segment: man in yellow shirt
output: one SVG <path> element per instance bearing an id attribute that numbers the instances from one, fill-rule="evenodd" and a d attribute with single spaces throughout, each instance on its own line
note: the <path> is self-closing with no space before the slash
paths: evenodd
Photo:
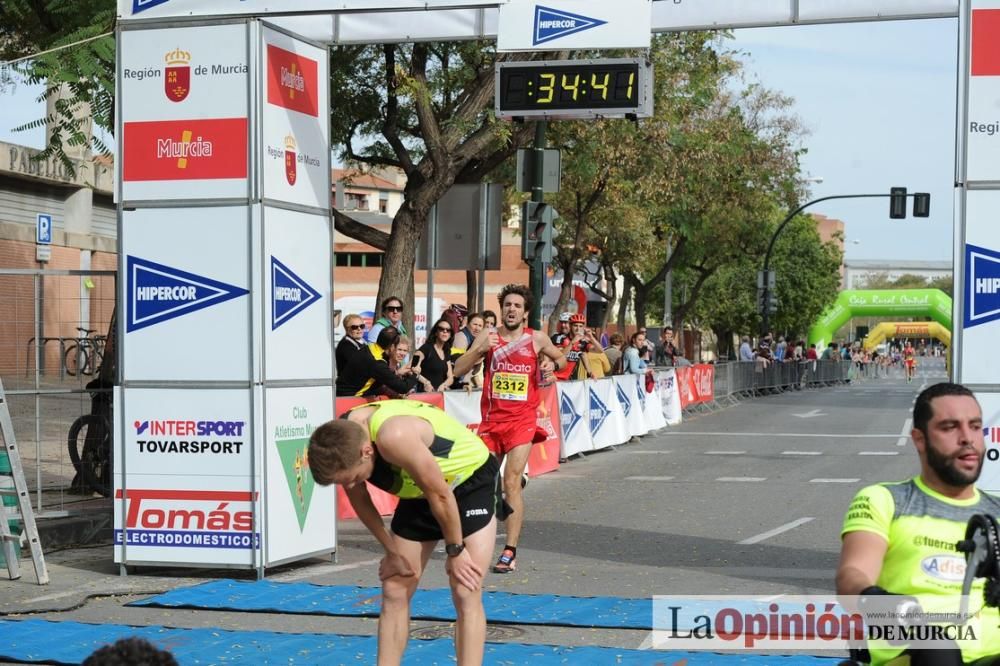
<path id="1" fill-rule="evenodd" d="M 884 595 L 906 595 L 928 613 L 958 612 L 966 559 L 954 545 L 964 538 L 968 521 L 974 514 L 1000 515 L 1000 498 L 980 491 L 975 486 L 985 458 L 982 411 L 970 389 L 954 383 L 938 383 L 923 391 L 914 404 L 912 438 L 920 460 L 920 474 L 906 482 L 874 484 L 859 491 L 848 509 L 842 529 L 842 549 L 836 577 L 837 594 L 860 595 L 862 607 L 869 599 L 880 607 L 888 606 Z M 952 649 L 914 649 L 905 645 L 869 642 L 868 649 L 873 664 L 885 664 L 905 653 L 911 666 L 949 666 L 972 663 L 994 663 L 991 658 L 1000 655 L 1000 613 L 996 607 L 984 607 L 978 615 L 968 621 Z M 970 595 L 972 611 L 983 604 L 984 579 L 975 580 Z"/>

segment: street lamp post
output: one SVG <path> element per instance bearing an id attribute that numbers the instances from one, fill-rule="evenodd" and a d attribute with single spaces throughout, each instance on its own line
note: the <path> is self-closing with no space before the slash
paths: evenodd
<path id="1" fill-rule="evenodd" d="M 770 324 L 770 317 L 769 304 L 771 287 L 769 277 L 770 260 L 778 237 L 791 220 L 797 215 L 810 206 L 824 201 L 842 199 L 877 198 L 888 198 L 900 195 L 892 193 L 887 194 L 866 194 L 832 195 L 811 200 L 801 205 L 786 216 L 776 229 L 770 240 L 764 259 L 762 293 L 760 306 L 762 313 L 761 335 L 765 336 L 769 332 Z M 918 196 L 930 196 L 922 194 L 910 194 L 905 196 L 913 197 Z"/>

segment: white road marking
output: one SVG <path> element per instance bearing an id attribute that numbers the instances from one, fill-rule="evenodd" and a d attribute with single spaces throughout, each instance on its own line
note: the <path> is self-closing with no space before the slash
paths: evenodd
<path id="1" fill-rule="evenodd" d="M 855 483 L 861 480 L 857 478 L 815 478 L 810 480 L 811 483 Z"/>
<path id="2" fill-rule="evenodd" d="M 769 538 L 790 530 L 815 519 L 812 517 L 803 517 L 757 535 L 738 542 L 737 545 L 750 545 L 758 543 Z"/>
<path id="3" fill-rule="evenodd" d="M 22 603 L 31 603 L 54 600 L 80 594 L 88 594 L 86 590 L 77 589 L 77 590 L 66 591 L 32 598 L 26 600 Z"/>
<path id="4" fill-rule="evenodd" d="M 912 430 L 912 418 L 907 418 L 904 422 L 900 435 L 897 441 L 897 446 L 904 446 L 908 443 L 911 430 Z"/>
<path id="5" fill-rule="evenodd" d="M 380 562 L 381 558 L 377 558 L 348 564 L 330 564 L 307 567 L 303 569 L 269 577 L 279 582 L 292 581 L 313 576 L 350 570 L 371 565 L 376 565 Z"/>
<path id="6" fill-rule="evenodd" d="M 746 451 L 705 451 L 704 454 L 707 455 L 742 455 L 746 453 Z"/>
<path id="7" fill-rule="evenodd" d="M 625 480 L 636 481 L 669 481 L 674 479 L 674 476 L 632 476 L 624 478 Z"/>
<path id="8" fill-rule="evenodd" d="M 807 438 L 832 438 L 845 439 L 868 438 L 895 438 L 900 435 L 894 433 L 878 434 L 854 434 L 832 433 L 782 433 L 760 432 L 756 433 L 746 432 L 715 432 L 696 431 L 684 432 L 673 431 L 667 434 L 666 437 L 695 436 L 738 437 L 784 437 Z"/>
<path id="9" fill-rule="evenodd" d="M 714 480 L 720 482 L 758 482 L 765 481 L 767 477 L 719 477 Z"/>
<path id="10" fill-rule="evenodd" d="M 894 456 L 899 455 L 899 451 L 862 451 L 857 455 L 866 456 Z"/>
<path id="11" fill-rule="evenodd" d="M 619 450 L 620 453 L 632 454 L 647 455 L 653 455 L 671 453 L 671 450 L 630 450 L 626 449 L 624 450 Z"/>
<path id="12" fill-rule="evenodd" d="M 812 418 L 819 416 L 825 416 L 826 414 L 822 412 L 818 409 L 814 409 L 810 411 L 803 413 L 793 413 L 792 415 L 803 419 Z"/>
<path id="13" fill-rule="evenodd" d="M 817 451 L 783 451 L 782 455 L 812 456 L 817 456 L 822 455 L 823 452 Z"/>

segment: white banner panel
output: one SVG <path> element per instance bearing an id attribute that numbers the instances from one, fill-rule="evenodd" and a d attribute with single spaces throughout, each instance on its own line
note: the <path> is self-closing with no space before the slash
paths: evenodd
<path id="1" fill-rule="evenodd" d="M 646 392 L 644 388 L 639 388 L 643 397 L 644 415 L 646 424 L 650 431 L 661 429 L 667 425 L 664 415 L 661 398 L 655 385 L 652 392 Z"/>
<path id="2" fill-rule="evenodd" d="M 967 167 L 966 182 L 987 181 L 1000 181 L 1000 118 L 997 113 L 1000 103 L 1000 55 L 995 48 L 1000 39 L 1000 3 L 995 0 L 971 2 L 971 35 L 968 80 L 968 124 L 965 129 L 967 141 Z"/>
<path id="3" fill-rule="evenodd" d="M 367 44 L 419 40 L 426 36 L 443 41 L 477 39 L 495 39 L 498 31 L 499 13 L 495 8 L 482 9 L 457 9 L 432 12 L 391 12 L 375 14 L 343 14 L 336 17 L 337 25 L 336 40 L 330 32 L 330 40 L 340 44 L 350 43 Z M 405 29 L 401 31 L 400 26 L 405 24 Z M 402 39 L 402 32 L 408 37 Z"/>
<path id="4" fill-rule="evenodd" d="M 445 412 L 450 416 L 466 426 L 473 426 L 476 430 L 481 421 L 481 390 L 469 393 L 465 391 L 447 391 L 442 393 Z"/>
<path id="5" fill-rule="evenodd" d="M 130 485 L 134 474 L 155 475 L 172 475 L 180 477 L 208 477 L 231 476 L 249 478 L 252 468 L 253 445 L 251 438 L 251 394 L 249 389 L 216 389 L 124 388 L 121 402 L 116 403 L 123 411 L 124 428 L 123 437 L 124 449 L 119 449 L 119 457 L 123 458 Z"/>
<path id="6" fill-rule="evenodd" d="M 666 370 L 660 370 L 656 372 L 657 390 L 660 396 L 663 415 L 667 424 L 673 426 L 680 424 L 682 420 L 682 410 L 675 369 L 671 368 Z"/>
<path id="7" fill-rule="evenodd" d="M 589 400 L 587 381 L 561 381 L 556 384 L 558 390 L 562 439 L 560 456 L 564 458 L 594 449 L 590 429 L 588 408 Z"/>
<path id="8" fill-rule="evenodd" d="M 263 194 L 265 198 L 329 210 L 331 196 L 329 144 L 329 80 L 327 51 L 265 27 L 263 31 L 261 102 L 263 106 L 261 121 L 262 142 L 261 147 Z"/>
<path id="9" fill-rule="evenodd" d="M 249 365 L 248 230 L 248 207 L 212 207 L 202 208 L 140 209 L 122 211 L 122 249 L 126 273 L 118 286 L 125 306 L 124 371 L 126 380 L 249 381 Z"/>
<path id="10" fill-rule="evenodd" d="M 973 384 L 996 384 L 1000 375 L 1000 359 L 996 352 L 997 342 L 1000 338 L 1000 227 L 997 223 L 997 212 L 1000 208 L 1000 190 L 970 190 L 965 192 L 966 202 L 966 221 L 964 254 L 965 270 L 962 282 L 963 298 L 961 357 L 961 382 Z"/>
<path id="11" fill-rule="evenodd" d="M 119 19 L 148 19 L 168 17 L 195 17 L 199 16 L 254 15 L 310 13 L 323 13 L 339 11 L 358 11 L 392 9 L 430 10 L 453 7 L 494 7 L 509 0 L 296 0 L 276 3 L 272 0 L 196 0 L 117 0 Z"/>
<path id="12" fill-rule="evenodd" d="M 649 48 L 651 39 L 651 0 L 617 0 L 613 3 L 602 0 L 546 0 L 544 6 L 528 0 L 515 0 L 499 8 L 499 32 L 496 45 L 499 51 L 528 51 L 582 49 Z"/>
<path id="13" fill-rule="evenodd" d="M 115 477 L 114 528 L 114 562 L 127 564 L 160 563 L 192 564 L 200 566 L 221 565 L 236 565 L 250 567 L 255 565 L 254 550 L 260 548 L 260 528 L 254 525 L 255 514 L 260 517 L 259 492 L 252 491 L 250 475 L 218 476 L 188 476 L 136 474 L 129 472 L 126 476 L 128 487 L 123 491 L 121 475 Z"/>
<path id="14" fill-rule="evenodd" d="M 613 378 L 616 384 L 616 390 L 626 418 L 626 426 L 629 437 L 641 436 L 647 433 L 649 429 L 644 416 L 643 400 L 639 394 L 638 375 L 620 375 Z"/>
<path id="15" fill-rule="evenodd" d="M 264 207 L 264 251 L 263 292 L 265 296 L 264 349 L 265 380 L 307 379 L 330 379 L 333 375 L 333 351 L 330 298 L 332 274 L 332 245 L 329 217 L 269 207 Z"/>
<path id="16" fill-rule="evenodd" d="M 1000 394 L 994 393 L 976 392 L 976 397 L 982 407 L 984 432 L 986 448 L 986 459 L 983 466 L 982 473 L 976 485 L 980 489 L 995 493 L 1000 493 Z"/>
<path id="17" fill-rule="evenodd" d="M 333 418 L 333 391 L 331 386 L 265 388 L 265 455 L 265 535 L 266 565 L 313 553 L 334 551 L 336 544 L 336 486 L 323 487 L 316 484 L 309 468 L 307 453 L 309 438 L 317 427 Z"/>
<path id="18" fill-rule="evenodd" d="M 630 436 L 627 428 L 623 406 L 617 394 L 617 385 L 611 377 L 597 380 L 584 382 L 588 385 L 589 395 L 589 419 L 594 449 L 598 449 L 621 444 L 629 440 Z"/>
<path id="19" fill-rule="evenodd" d="M 171 29 L 124 31 L 121 35 L 121 51 L 118 63 L 121 88 L 121 127 L 122 197 L 124 201 L 246 197 L 248 193 L 249 128 L 248 123 L 249 70 L 247 60 L 247 27 L 243 25 L 221 25 Z"/>

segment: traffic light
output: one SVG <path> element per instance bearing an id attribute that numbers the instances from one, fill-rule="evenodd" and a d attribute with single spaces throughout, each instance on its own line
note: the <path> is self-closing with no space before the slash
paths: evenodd
<path id="1" fill-rule="evenodd" d="M 907 189 L 904 187 L 892 187 L 890 190 L 890 213 L 889 217 L 892 219 L 906 219 L 906 207 Z"/>
<path id="2" fill-rule="evenodd" d="M 777 293 L 773 290 L 769 290 L 768 295 L 767 310 L 769 314 L 776 314 L 778 310 L 778 306 L 779 302 Z"/>
<path id="3" fill-rule="evenodd" d="M 555 255 L 553 240 L 555 234 L 553 228 L 555 219 L 560 216 L 551 205 L 546 203 L 529 201 L 522 204 L 522 257 L 525 262 L 531 263 L 537 259 L 544 263 L 550 263 Z"/>
<path id="4" fill-rule="evenodd" d="M 913 210 L 913 216 L 918 217 L 925 218 L 929 217 L 930 195 L 929 193 L 914 193 Z"/>

